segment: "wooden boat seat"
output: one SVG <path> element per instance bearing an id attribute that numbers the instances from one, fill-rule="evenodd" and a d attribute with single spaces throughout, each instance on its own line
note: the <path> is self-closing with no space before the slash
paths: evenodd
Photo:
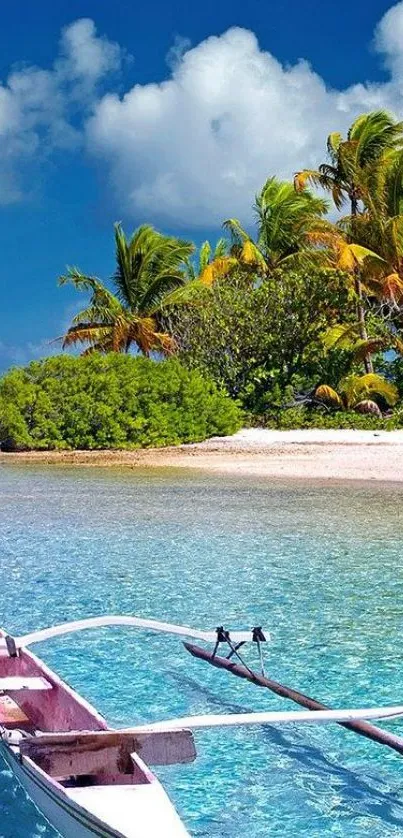
<path id="1" fill-rule="evenodd" d="M 138 766 L 136 762 L 136 754 L 147 763 L 158 765 L 166 765 L 192 762 L 196 756 L 194 741 L 191 731 L 183 730 L 164 732 L 144 732 L 134 733 L 123 731 L 105 730 L 107 731 L 81 731 L 43 734 L 25 739 L 20 743 L 21 754 L 32 759 L 52 777 L 112 774 L 116 773 L 133 775 L 138 773 Z"/>
<path id="2" fill-rule="evenodd" d="M 48 690 L 52 689 L 52 684 L 45 678 L 41 676 L 8 676 L 4 677 L 0 677 L 0 692 L 10 692 L 24 690 L 36 690 L 34 691 Z"/>
<path id="3" fill-rule="evenodd" d="M 30 719 L 18 705 L 10 696 L 0 695 L 0 724 L 11 730 L 21 728 L 31 728 L 32 726 Z"/>

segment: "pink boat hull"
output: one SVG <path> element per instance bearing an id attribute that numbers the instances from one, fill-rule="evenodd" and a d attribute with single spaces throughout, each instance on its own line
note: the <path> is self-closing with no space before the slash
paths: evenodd
<path id="1" fill-rule="evenodd" d="M 0 741 L 0 752 L 30 798 L 53 826 L 66 838 L 88 838 L 95 836 L 106 838 L 186 838 L 188 833 L 158 780 L 136 753 L 130 755 L 133 763 L 131 773 L 121 773 L 118 764 L 114 770 L 109 767 L 87 781 L 75 783 L 74 778 L 56 778 L 51 776 L 31 759 L 20 754 L 18 744 L 13 744 L 6 734 Z M 106 721 L 90 704 L 73 690 L 38 658 L 26 649 L 22 649 L 16 658 L 0 653 L 0 678 L 19 677 L 27 679 L 41 677 L 49 684 L 47 689 L 24 689 L 8 691 L 7 698 L 16 720 L 8 725 L 9 707 L 3 709 L 3 717 L 0 703 L 0 724 L 5 732 L 18 728 L 29 734 L 76 731 L 105 731 L 109 729 Z"/>

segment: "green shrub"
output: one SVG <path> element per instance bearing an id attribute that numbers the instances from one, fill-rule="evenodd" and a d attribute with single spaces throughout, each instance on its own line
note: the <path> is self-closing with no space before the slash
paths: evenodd
<path id="1" fill-rule="evenodd" d="M 0 443 L 3 450 L 46 449 L 86 449 L 129 448 L 172 445 L 203 440 L 210 436 L 234 433 L 241 425 L 241 414 L 237 405 L 212 382 L 198 372 L 185 369 L 176 358 L 159 363 L 143 357 L 114 354 L 104 355 L 95 354 L 85 357 L 60 356 L 33 363 L 26 367 L 11 370 L 0 381 Z"/>
<path id="2" fill-rule="evenodd" d="M 313 409 L 295 407 L 288 409 L 269 412 L 262 416 L 251 418 L 250 425 L 257 425 L 275 429 L 288 430 L 309 428 L 322 429 L 347 429 L 372 430 L 391 430 L 403 428 L 403 412 L 396 411 L 389 417 L 378 418 L 374 416 L 360 414 L 353 411 L 326 413 Z"/>

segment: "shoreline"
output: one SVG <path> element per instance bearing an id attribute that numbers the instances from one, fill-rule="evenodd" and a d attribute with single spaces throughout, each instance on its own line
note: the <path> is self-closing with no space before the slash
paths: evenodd
<path id="1" fill-rule="evenodd" d="M 184 468 L 219 474 L 253 476 L 302 480 L 380 482 L 403 482 L 403 431 L 306 430 L 302 431 L 272 431 L 261 429 L 244 429 L 231 437 L 214 438 L 204 442 L 165 448 L 124 450 L 78 451 L 47 451 L 16 453 L 0 453 L 0 465 L 30 464 L 64 466 L 144 468 Z"/>

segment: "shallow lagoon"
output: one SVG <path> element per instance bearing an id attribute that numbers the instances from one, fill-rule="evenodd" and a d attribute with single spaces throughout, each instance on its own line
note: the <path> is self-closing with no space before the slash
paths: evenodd
<path id="1" fill-rule="evenodd" d="M 179 471 L 148 471 L 0 466 L 0 624 L 17 633 L 69 619 L 105 613 L 128 613 L 208 628 L 221 623 L 238 628 L 260 623 L 272 633 L 267 669 L 271 676 L 335 706 L 403 703 L 402 644 L 403 632 L 402 487 L 369 485 L 326 486 L 222 477 Z M 196 733 L 199 758 L 193 765 L 157 770 L 193 836 L 216 838 L 269 838 L 273 836 L 401 836 L 403 832 L 403 769 L 400 757 L 338 727 L 286 727 Z M 112 725 L 200 713 L 293 708 L 289 703 L 190 658 L 175 639 L 145 635 L 129 629 L 106 629 L 51 641 L 35 650 L 102 711 Z M 49 828 L 0 764 L 0 838 L 55 838 L 56 833 Z M 403 723 L 394 722 L 388 728 L 403 731 Z"/>

